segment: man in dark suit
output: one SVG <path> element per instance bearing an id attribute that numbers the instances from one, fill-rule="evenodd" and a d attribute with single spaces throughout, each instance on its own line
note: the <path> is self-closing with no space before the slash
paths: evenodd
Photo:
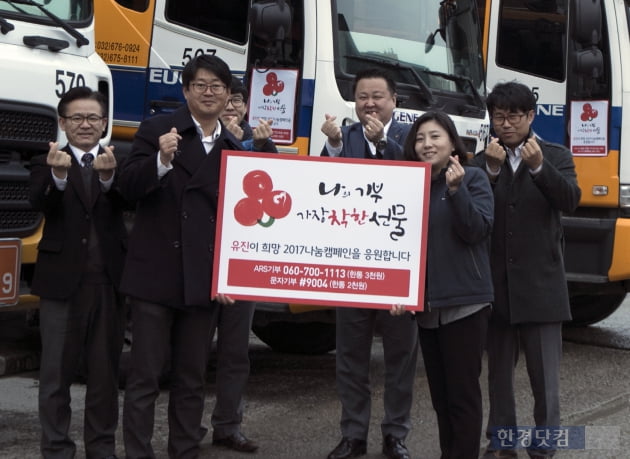
<path id="1" fill-rule="evenodd" d="M 534 421 L 541 430 L 558 428 L 560 421 L 559 390 L 559 370 L 562 351 L 562 322 L 571 319 L 569 300 L 563 262 L 561 212 L 574 212 L 582 195 L 577 183 L 574 163 L 570 151 L 564 146 L 547 142 L 533 135 L 531 125 L 535 117 L 536 99 L 528 87 L 515 81 L 496 85 L 487 99 L 487 104 L 497 138 L 492 138 L 485 151 L 475 157 L 476 164 L 485 168 L 494 189 L 495 213 L 491 257 L 495 295 L 495 301 L 489 325 L 487 345 L 490 410 L 486 435 L 491 441 L 484 457 L 517 457 L 515 449 L 501 448 L 497 436 L 497 429 L 515 429 L 517 425 L 514 394 L 514 369 L 521 350 L 524 354 L 534 399 Z M 552 457 L 553 449 L 531 447 L 528 452 L 531 458 Z"/>
<path id="2" fill-rule="evenodd" d="M 34 209 L 42 211 L 45 217 L 43 236 L 38 246 L 38 255 L 31 292 L 40 296 L 40 327 L 42 343 L 39 396 L 39 413 L 42 430 L 41 449 L 44 458 L 72 458 L 76 451 L 75 443 L 68 435 L 71 416 L 70 401 L 70 388 L 82 358 L 86 366 L 86 393 L 84 427 L 85 452 L 88 458 L 114 457 L 118 410 L 118 365 L 123 342 L 125 314 L 118 290 L 126 249 L 126 232 L 123 221 L 124 202 L 117 190 L 116 160 L 110 147 L 99 147 L 99 141 L 106 127 L 107 104 L 101 94 L 84 86 L 67 91 L 58 104 L 59 127 L 65 132 L 69 143 L 61 150 L 57 142 L 51 142 L 48 154 L 33 158 L 30 187 L 30 199 Z"/>
<path id="3" fill-rule="evenodd" d="M 369 378 L 370 355 L 373 336 L 376 330 L 382 336 L 386 371 L 384 396 L 385 416 L 381 425 L 383 440 L 382 451 L 389 459 L 409 459 L 409 454 L 404 442 L 410 429 L 410 413 L 417 356 L 417 326 L 408 313 L 395 317 L 385 310 L 338 307 L 336 311 L 336 374 L 337 388 L 342 406 L 341 427 L 342 439 L 335 449 L 329 454 L 328 459 L 341 459 L 366 455 L 371 402 Z M 327 114 L 321 131 L 328 137 L 321 156 L 338 156 L 356 158 L 387 159 L 403 159 L 402 147 L 410 126 L 401 124 L 392 118 L 396 103 L 396 93 L 395 82 L 388 74 L 378 69 L 368 69 L 357 73 L 354 83 L 355 107 L 359 122 L 342 127 L 336 124 L 336 117 Z"/>
<path id="4" fill-rule="evenodd" d="M 127 459 L 154 457 L 152 442 L 155 401 L 159 394 L 159 379 L 170 358 L 171 374 L 168 415 L 169 419 L 168 453 L 170 457 L 185 458 L 197 457 L 204 430 L 201 426 L 205 397 L 204 386 L 210 331 L 215 328 L 218 316 L 217 304 L 238 306 L 226 295 L 210 298 L 222 149 L 243 150 L 242 146 L 219 120 L 230 94 L 231 74 L 227 64 L 215 56 L 204 55 L 192 59 L 182 70 L 182 84 L 186 104 L 170 114 L 150 118 L 142 122 L 134 139 L 131 153 L 121 171 L 120 183 L 124 196 L 138 203 L 121 288 L 130 298 L 133 336 L 130 371 L 125 391 L 123 431 Z M 239 433 L 238 438 L 214 436 L 214 443 L 224 444 L 248 440 Z"/>

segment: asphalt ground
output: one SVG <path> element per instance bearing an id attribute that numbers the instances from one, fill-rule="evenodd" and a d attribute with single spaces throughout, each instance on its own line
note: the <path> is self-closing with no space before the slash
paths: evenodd
<path id="1" fill-rule="evenodd" d="M 247 390 L 243 433 L 260 443 L 260 450 L 254 456 L 213 447 L 208 436 L 202 444 L 201 458 L 304 459 L 324 458 L 339 441 L 339 403 L 335 393 L 334 370 L 334 354 L 307 356 L 275 353 L 251 335 L 251 374 Z M 565 331 L 564 355 L 561 371 L 562 424 L 587 430 L 591 435 L 585 449 L 560 451 L 555 457 L 566 459 L 630 459 L 630 301 L 626 300 L 621 309 L 608 319 L 594 326 Z M 34 369 L 0 377 L 0 459 L 39 458 L 39 425 L 37 413 L 38 374 Z M 423 364 L 419 360 L 415 389 L 411 432 L 406 442 L 414 458 L 439 458 L 439 453 L 435 416 L 431 406 Z M 373 345 L 371 374 L 373 397 L 371 430 L 366 458 L 382 458 L 379 425 L 382 415 L 382 390 L 384 367 L 381 342 L 377 337 Z M 533 425 L 531 414 L 533 403 L 523 360 L 517 366 L 515 378 L 516 399 L 520 425 Z M 155 417 L 154 446 L 158 459 L 166 458 L 168 392 L 164 391 L 157 400 Z M 85 387 L 79 383 L 72 386 L 72 437 L 77 441 L 78 457 L 84 457 L 81 440 Z M 205 424 L 209 426 L 209 417 L 214 404 L 214 369 L 210 364 L 208 374 Z M 124 457 L 120 426 L 117 439 L 119 457 Z M 485 365 L 481 379 L 484 396 L 487 392 Z M 521 450 L 518 456 L 523 459 L 528 456 Z M 484 397 L 484 407 L 487 417 L 487 403 Z M 122 406 L 123 392 L 118 400 Z"/>

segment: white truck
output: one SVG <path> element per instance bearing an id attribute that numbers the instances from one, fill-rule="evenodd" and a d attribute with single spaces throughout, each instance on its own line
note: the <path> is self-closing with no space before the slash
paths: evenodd
<path id="1" fill-rule="evenodd" d="M 88 86 L 103 93 L 109 101 L 109 124 L 101 142 L 107 144 L 111 137 L 111 115 L 113 111 L 112 77 L 109 68 L 95 51 L 93 0 L 0 0 L 0 60 L 2 67 L 0 74 L 0 312 L 26 309 L 38 306 L 38 298 L 30 294 L 30 284 L 43 224 L 43 216 L 31 209 L 28 198 L 29 161 L 33 156 L 47 152 L 50 140 L 65 143 L 65 136 L 58 126 L 56 108 L 61 96 L 74 86 Z"/>
<path id="2" fill-rule="evenodd" d="M 609 316 L 621 305 L 630 289 L 630 114 L 630 73 L 627 68 L 630 58 L 630 2 L 625 0 L 481 0 L 477 4 L 485 10 L 484 33 L 484 53 L 487 58 L 487 84 L 490 89 L 499 82 L 516 80 L 529 86 L 537 97 L 537 110 L 533 125 L 534 132 L 546 140 L 566 145 L 572 151 L 582 195 L 578 210 L 562 218 L 565 246 L 564 258 L 574 325 L 593 324 Z"/>
<path id="3" fill-rule="evenodd" d="M 286 137 L 276 141 L 281 154 L 320 155 L 325 139 L 320 129 L 327 112 L 346 123 L 356 122 L 352 85 L 355 73 L 365 67 L 378 67 L 389 71 L 397 82 L 398 102 L 394 115 L 399 122 L 411 123 L 426 110 L 441 110 L 451 115 L 470 152 L 479 150 L 488 132 L 489 124 L 484 102 L 485 89 L 479 18 L 475 0 L 253 0 L 177 0 L 100 0 L 95 4 L 97 49 L 112 69 L 115 88 L 113 141 L 117 151 L 124 151 L 124 142 L 130 142 L 140 122 L 148 117 L 171 111 L 182 104 L 181 71 L 190 58 L 203 54 L 215 54 L 227 62 L 234 74 L 250 85 L 270 70 L 295 75 L 293 104 L 286 104 Z M 267 344 L 280 351 L 311 353 L 326 352 L 335 347 L 334 311 L 305 305 L 258 303 L 252 330 Z M 249 115 L 257 106 L 250 97 Z"/>

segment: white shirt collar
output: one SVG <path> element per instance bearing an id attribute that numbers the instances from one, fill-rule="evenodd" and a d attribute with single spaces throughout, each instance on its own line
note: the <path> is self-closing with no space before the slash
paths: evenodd
<path id="1" fill-rule="evenodd" d="M 78 148 L 71 144 L 69 144 L 69 146 L 75 158 L 78 162 L 80 164 L 82 164 L 82 158 L 85 153 L 92 153 L 95 159 L 99 151 L 100 147 L 100 145 L 98 144 L 88 151 L 84 151 Z"/>
<path id="2" fill-rule="evenodd" d="M 506 146 L 506 153 L 507 151 L 509 161 L 513 171 L 516 171 L 521 162 L 522 157 L 521 156 L 521 152 L 525 142 L 523 142 L 517 146 L 513 149 Z"/>
<path id="3" fill-rule="evenodd" d="M 214 144 L 221 134 L 221 123 L 217 120 L 215 129 L 213 133 L 207 136 L 204 136 L 204 133 L 200 123 L 193 117 L 192 118 L 199 136 L 207 154 L 213 148 Z"/>

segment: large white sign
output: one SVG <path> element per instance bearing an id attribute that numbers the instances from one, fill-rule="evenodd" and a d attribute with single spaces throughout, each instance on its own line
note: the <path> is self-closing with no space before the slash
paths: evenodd
<path id="1" fill-rule="evenodd" d="M 401 304 L 417 309 L 423 309 L 430 166 L 421 162 L 380 161 L 357 159 L 293 156 L 224 151 L 223 155 L 212 295 L 223 293 L 239 299 L 306 303 L 318 305 L 390 308 L 392 304 Z"/>

